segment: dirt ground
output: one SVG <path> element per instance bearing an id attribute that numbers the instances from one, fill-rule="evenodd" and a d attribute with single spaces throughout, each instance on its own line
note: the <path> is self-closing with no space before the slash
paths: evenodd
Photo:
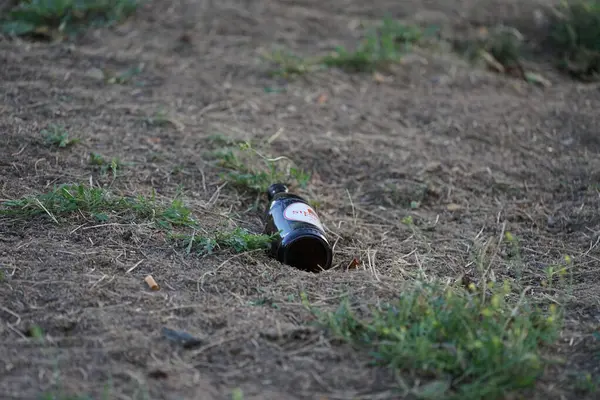
<path id="1" fill-rule="evenodd" d="M 471 27 L 507 22 L 525 29 L 536 5 L 532 2 L 455 0 L 426 1 L 356 0 L 150 1 L 121 26 L 90 31 L 76 43 L 50 43 L 0 39 L 0 199 L 7 200 L 49 190 L 54 184 L 97 181 L 123 194 L 150 194 L 153 188 L 167 202 L 183 187 L 183 198 L 208 229 L 222 223 L 219 213 L 238 215 L 255 232 L 262 227 L 259 213 L 245 213 L 254 200 L 222 181 L 206 157 L 210 135 L 221 134 L 240 139 L 267 138 L 281 131 L 272 145 L 274 153 L 288 155 L 314 175 L 306 195 L 319 202 L 319 213 L 336 243 L 333 270 L 318 274 L 301 272 L 256 253 L 234 256 L 227 252 L 205 257 L 188 255 L 146 224 L 104 224 L 75 217 L 58 225 L 44 216 L 27 221 L 0 220 L 0 264 L 5 278 L 0 282 L 0 389 L 3 399 L 31 399 L 58 386 L 67 393 L 85 393 L 99 399 L 108 386 L 114 399 L 229 399 L 238 387 L 247 399 L 394 399 L 395 379 L 386 369 L 368 366 L 369 355 L 332 341 L 316 328 L 298 296 L 303 290 L 314 305 L 335 305 L 345 292 L 369 304 L 394 297 L 400 282 L 416 271 L 432 276 L 455 279 L 474 274 L 469 248 L 509 231 L 520 238 L 525 265 L 524 278 L 535 289 L 544 277 L 544 267 L 569 254 L 577 267 L 566 327 L 552 354 L 564 363 L 549 368 L 532 397 L 563 399 L 586 398 L 572 389 L 571 376 L 585 374 L 600 375 L 599 305 L 600 175 L 600 85 L 577 83 L 543 64 L 535 65 L 554 85 L 544 88 L 475 68 L 445 49 L 417 51 L 390 72 L 386 82 L 378 82 L 369 74 L 350 74 L 335 69 L 311 73 L 293 80 L 270 77 L 271 66 L 259 54 L 277 44 L 305 56 L 324 53 L 339 44 L 351 46 L 359 40 L 359 21 L 376 20 L 389 13 L 394 17 L 438 25 L 451 37 Z M 39 132 L 50 123 L 63 124 L 83 142 L 68 149 L 49 148 L 41 141 Z M 87 163 L 91 151 L 120 158 L 127 165 L 118 179 L 103 178 Z M 143 64 L 143 71 L 127 84 L 107 85 L 96 76 L 97 69 L 123 70 Z M 185 349 L 165 339 L 160 330 L 164 327 L 186 331 L 201 339 L 200 347 Z M 154 126 L 144 121 L 164 111 L 178 123 Z M 47 339 L 42 345 L 26 335 L 31 326 L 40 326 Z M 152 273 L 162 290 L 149 292 L 142 278 Z M 424 185 L 430 185 L 416 210 L 407 205 Z M 400 222 L 408 214 L 422 230 L 418 236 Z M 373 268 L 345 269 L 354 256 Z M 495 273 L 500 277 L 512 273 L 500 259 Z"/>

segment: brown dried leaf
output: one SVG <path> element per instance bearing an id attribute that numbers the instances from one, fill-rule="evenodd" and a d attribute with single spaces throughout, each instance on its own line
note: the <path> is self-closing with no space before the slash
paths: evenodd
<path id="1" fill-rule="evenodd" d="M 360 260 L 356 259 L 358 258 L 353 258 L 351 262 L 349 264 L 347 268 L 348 269 L 355 269 L 359 267 L 360 265 Z"/>
<path id="2" fill-rule="evenodd" d="M 378 83 L 385 83 L 391 81 L 391 78 L 387 77 L 384 75 L 378 72 L 374 72 L 373 75 L 373 80 Z"/>

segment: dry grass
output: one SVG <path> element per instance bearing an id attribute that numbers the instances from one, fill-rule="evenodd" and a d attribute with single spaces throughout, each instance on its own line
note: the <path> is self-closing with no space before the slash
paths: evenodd
<path id="1" fill-rule="evenodd" d="M 1 392 L 15 398 L 75 399 L 92 398 L 140 399 L 169 398 L 255 399 L 594 398 L 598 390 L 600 342 L 598 335 L 597 255 L 600 238 L 599 152 L 596 86 L 580 86 L 536 60 L 526 71 L 542 70 L 553 86 L 530 85 L 507 74 L 489 73 L 432 44 L 420 47 L 409 22 L 391 22 L 368 36 L 357 19 L 381 20 L 380 9 L 408 16 L 417 13 L 418 2 L 382 2 L 372 3 L 304 2 L 295 6 L 257 1 L 242 10 L 237 3 L 152 2 L 117 29 L 91 29 L 74 43 L 40 43 L 9 39 L 0 42 L 3 104 L 0 108 L 0 128 L 5 134 L 0 152 L 0 297 L 0 369 L 4 374 Z M 316 207 L 334 247 L 334 268 L 318 275 L 299 271 L 268 258 L 263 250 L 269 239 L 261 235 L 265 185 L 284 178 Z M 451 34 L 465 22 L 452 19 L 459 6 L 477 24 L 497 25 L 516 12 L 503 3 L 490 4 L 482 11 L 476 3 L 447 1 L 436 6 Z M 283 77 L 272 77 L 273 67 L 259 56 L 276 41 L 296 54 L 327 54 L 315 64 L 304 58 L 286 62 Z M 484 48 L 500 60 L 513 49 L 502 43 Z M 151 274 L 161 288 L 151 292 L 143 279 Z M 134 77 L 104 71 L 128 71 L 141 65 Z"/>

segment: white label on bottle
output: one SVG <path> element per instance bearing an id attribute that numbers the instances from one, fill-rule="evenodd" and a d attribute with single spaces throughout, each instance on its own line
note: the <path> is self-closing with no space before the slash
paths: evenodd
<path id="1" fill-rule="evenodd" d="M 286 207 L 283 214 L 286 219 L 289 220 L 304 222 L 315 225 L 322 230 L 324 229 L 315 211 L 311 207 L 304 203 L 296 202 Z"/>

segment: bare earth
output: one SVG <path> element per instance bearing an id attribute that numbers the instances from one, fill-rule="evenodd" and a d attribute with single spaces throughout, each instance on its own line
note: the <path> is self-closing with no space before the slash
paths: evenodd
<path id="1" fill-rule="evenodd" d="M 520 238 L 526 270 L 522 272 L 527 284 L 537 289 L 544 278 L 544 267 L 569 254 L 577 267 L 566 327 L 552 355 L 565 362 L 550 368 L 530 398 L 579 399 L 568 380 L 574 374 L 600 374 L 600 340 L 592 335 L 600 325 L 600 213 L 600 112 L 599 85 L 578 83 L 541 64 L 535 67 L 554 83 L 544 88 L 475 68 L 447 49 L 415 51 L 378 82 L 369 74 L 351 74 L 336 70 L 320 71 L 290 81 L 268 75 L 272 67 L 259 55 L 277 44 L 305 56 L 323 54 L 339 44 L 351 46 L 359 40 L 359 21 L 380 19 L 386 12 L 397 18 L 436 24 L 450 37 L 470 28 L 505 21 L 521 27 L 536 7 L 526 2 L 457 0 L 429 1 L 356 0 L 206 1 L 151 1 L 118 28 L 90 31 L 76 44 L 0 40 L 0 199 L 6 200 L 47 191 L 55 184 L 91 181 L 127 195 L 156 193 L 167 203 L 184 187 L 182 198 L 209 232 L 230 223 L 217 215 L 229 211 L 253 231 L 261 231 L 260 214 L 249 210 L 255 199 L 224 183 L 206 158 L 210 135 L 220 134 L 240 139 L 278 137 L 272 142 L 273 154 L 287 155 L 314 174 L 306 196 L 319 202 L 319 213 L 335 243 L 335 269 L 317 275 L 298 271 L 258 253 L 239 255 L 223 252 L 208 257 L 190 256 L 145 223 L 109 224 L 76 217 L 58 225 L 44 215 L 28 221 L 0 220 L 0 379 L 1 399 L 33 399 L 52 388 L 99 397 L 108 389 L 114 399 L 229 399 L 238 387 L 247 399 L 395 399 L 395 379 L 386 369 L 369 366 L 369 355 L 332 341 L 311 323 L 312 318 L 299 299 L 303 291 L 314 305 L 335 306 L 345 292 L 369 305 L 393 297 L 400 281 L 418 273 L 451 279 L 474 275 L 471 252 L 477 243 L 496 242 L 506 230 Z M 51 123 L 63 124 L 83 142 L 68 149 L 49 148 L 42 142 L 39 131 Z M 91 151 L 119 158 L 126 164 L 120 177 L 102 177 L 88 162 Z M 94 75 L 95 69 L 123 70 L 144 63 L 143 72 L 124 85 L 108 85 Z M 162 327 L 186 331 L 202 340 L 201 346 L 187 350 L 163 337 Z M 153 126 L 144 121 L 159 112 L 165 112 L 177 123 Z M 25 335 L 33 325 L 41 327 L 47 339 L 42 345 Z M 494 272 L 498 277 L 514 275 L 498 253 Z M 152 273 L 162 290 L 150 292 L 142 278 Z M 417 235 L 400 222 L 408 214 L 422 230 Z M 425 185 L 429 187 L 415 210 L 409 206 Z M 364 263 L 356 270 L 345 268 L 355 256 Z"/>

